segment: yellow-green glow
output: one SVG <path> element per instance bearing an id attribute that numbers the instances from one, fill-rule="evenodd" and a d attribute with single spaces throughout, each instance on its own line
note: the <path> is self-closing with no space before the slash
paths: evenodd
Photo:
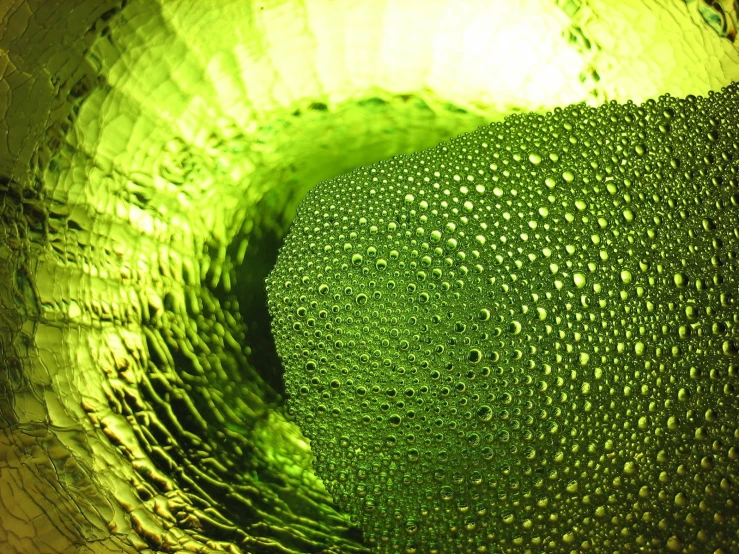
<path id="1" fill-rule="evenodd" d="M 0 552 L 112 551 L 362 552 L 361 536 L 334 507 L 312 473 L 306 442 L 281 408 L 280 368 L 268 335 L 263 279 L 302 197 L 316 183 L 392 155 L 417 151 L 516 111 L 542 112 L 574 102 L 639 101 L 668 92 L 678 97 L 718 90 L 738 77 L 737 53 L 729 32 L 717 32 L 716 16 L 702 0 L 659 2 L 588 0 L 495 1 L 375 0 L 130 0 L 0 1 L 0 430 Z M 737 14 L 726 8 L 729 30 Z"/>

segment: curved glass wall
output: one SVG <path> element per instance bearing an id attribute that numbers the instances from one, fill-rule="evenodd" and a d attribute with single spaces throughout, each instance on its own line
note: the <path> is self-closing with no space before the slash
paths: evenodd
<path id="1" fill-rule="evenodd" d="M 677 98 L 717 91 L 737 79 L 736 12 L 731 2 L 699 0 L 660 2 L 592 0 L 459 1 L 191 0 L 0 1 L 0 510 L 0 542 L 3 552 L 366 552 L 372 546 L 333 502 L 313 472 L 310 447 L 285 409 L 282 371 L 271 334 L 264 283 L 300 201 L 316 183 L 400 153 L 415 152 L 515 112 L 547 112 L 572 103 L 641 102 L 668 93 Z M 701 551 L 701 535 L 687 524 L 667 546 L 677 551 Z M 578 551 L 559 537 L 542 546 L 510 543 L 505 552 Z M 734 465 L 725 485 L 736 491 L 736 444 L 724 444 L 721 449 Z M 736 517 L 716 524 L 737 548 Z M 613 533 L 629 532 L 622 520 L 602 522 Z M 590 545 L 591 552 L 607 552 L 607 545 Z"/>

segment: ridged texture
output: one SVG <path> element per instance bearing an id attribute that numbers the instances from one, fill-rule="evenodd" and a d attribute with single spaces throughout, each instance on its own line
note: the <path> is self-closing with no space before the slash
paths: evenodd
<path id="1" fill-rule="evenodd" d="M 310 447 L 281 408 L 281 372 L 269 331 L 263 282 L 299 200 L 314 183 L 392 155 L 422 149 L 514 110 L 539 111 L 576 101 L 643 98 L 665 91 L 683 94 L 719 88 L 738 75 L 733 38 L 716 25 L 715 10 L 700 15 L 697 2 L 645 9 L 642 2 L 570 2 L 409 1 L 235 0 L 0 0 L 0 552 L 307 552 L 364 550 L 359 534 L 335 508 L 311 468 Z M 632 28 L 632 41 L 608 41 L 609 28 L 621 38 Z"/>

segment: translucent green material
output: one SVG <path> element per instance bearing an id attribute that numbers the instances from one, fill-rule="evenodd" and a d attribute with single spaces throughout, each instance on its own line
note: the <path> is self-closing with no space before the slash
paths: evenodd
<path id="1" fill-rule="evenodd" d="M 267 284 L 278 351 L 284 363 L 288 404 L 312 445 L 316 470 L 334 498 L 361 524 L 367 542 L 381 552 L 461 553 L 602 551 L 658 553 L 676 551 L 734 552 L 739 550 L 739 444 L 739 176 L 739 87 L 733 85 L 718 95 L 682 100 L 666 97 L 642 105 L 610 103 L 599 108 L 571 107 L 546 116 L 518 115 L 416 154 L 396 157 L 319 184 L 305 198 Z"/>
<path id="2" fill-rule="evenodd" d="M 739 68 L 734 42 L 735 14 L 718 2 L 564 1 L 504 1 L 153 0 L 0 0 L 0 459 L 0 551 L 14 553 L 177 551 L 210 552 L 366 552 L 360 531 L 336 507 L 312 470 L 310 446 L 283 408 L 281 370 L 269 329 L 264 281 L 300 200 L 315 183 L 396 154 L 420 150 L 513 112 L 543 112 L 575 102 L 640 101 L 668 92 L 677 97 L 716 90 L 736 79 Z"/>

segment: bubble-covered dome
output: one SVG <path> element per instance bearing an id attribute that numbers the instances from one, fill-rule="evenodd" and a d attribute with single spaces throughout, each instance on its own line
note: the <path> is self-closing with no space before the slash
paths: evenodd
<path id="1" fill-rule="evenodd" d="M 739 298 L 739 85 L 705 97 L 678 99 L 667 96 L 638 105 L 612 102 L 597 108 L 577 105 L 542 115 L 515 115 L 415 154 L 398 156 L 319 184 L 305 198 L 267 284 L 277 348 L 284 363 L 288 405 L 312 446 L 316 471 L 332 495 L 362 527 L 366 540 L 380 552 L 436 553 L 491 552 L 739 552 Z"/>
<path id="2" fill-rule="evenodd" d="M 264 283 L 301 200 L 315 184 L 401 153 L 417 152 L 515 112 L 541 113 L 579 102 L 595 107 L 614 100 L 640 103 L 668 92 L 677 98 L 717 91 L 739 78 L 735 6 L 726 1 L 648 2 L 629 0 L 0 0 L 0 553 L 5 554 L 100 554 L 107 553 L 356 554 L 370 551 L 359 527 L 338 507 L 313 469 L 311 446 L 286 408 L 282 370 L 271 332 Z M 690 534 L 707 517 L 675 507 L 688 519 L 676 529 L 685 553 L 704 545 Z M 608 511 L 602 529 L 611 534 L 625 528 Z M 715 397 L 720 375 L 700 398 Z M 404 430 L 408 413 L 393 410 L 399 425 Z M 726 425 L 726 412 L 718 408 L 716 425 Z M 364 265 L 378 262 L 365 252 L 358 252 Z M 715 522 L 716 528 L 731 529 L 729 519 Z M 521 333 L 531 332 L 520 315 Z"/>

